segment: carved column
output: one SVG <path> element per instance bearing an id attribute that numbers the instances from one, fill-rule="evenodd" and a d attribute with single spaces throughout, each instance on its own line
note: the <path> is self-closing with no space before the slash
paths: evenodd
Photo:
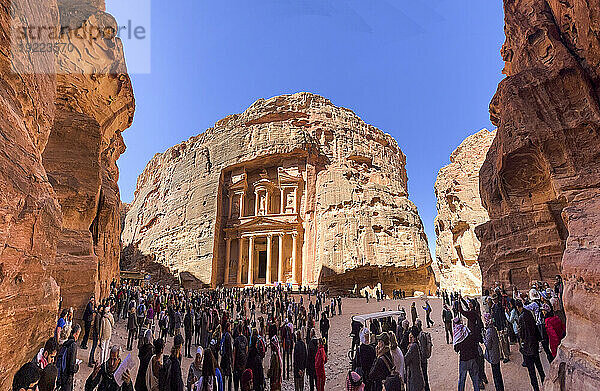
<path id="1" fill-rule="evenodd" d="M 298 188 L 296 185 L 294 188 L 294 200 L 293 209 L 293 213 L 296 214 L 298 213 Z"/>
<path id="2" fill-rule="evenodd" d="M 271 284 L 271 277 L 272 257 L 272 235 L 270 234 L 268 235 L 267 236 L 267 251 L 266 280 L 266 284 Z"/>
<path id="3" fill-rule="evenodd" d="M 296 278 L 297 272 L 297 233 L 293 233 L 292 236 L 292 284 L 297 284 L 297 276 Z"/>
<path id="4" fill-rule="evenodd" d="M 234 195 L 233 192 L 230 191 L 229 194 L 229 204 L 228 215 L 228 219 L 231 219 L 232 213 L 232 203 Z"/>
<path id="5" fill-rule="evenodd" d="M 260 201 L 259 192 L 255 190 L 255 216 L 258 216 L 259 214 L 259 207 Z"/>
<path id="6" fill-rule="evenodd" d="M 225 265 L 224 278 L 223 285 L 228 285 L 229 281 L 230 267 L 231 239 L 230 238 L 226 238 L 226 250 Z"/>
<path id="7" fill-rule="evenodd" d="M 248 281 L 247 283 L 251 285 L 254 283 L 253 278 L 254 272 L 253 274 L 254 249 L 254 236 L 250 236 L 249 241 L 249 249 L 248 270 Z"/>
<path id="8" fill-rule="evenodd" d="M 281 194 L 280 199 L 280 214 L 285 214 L 285 189 L 283 186 L 280 190 Z"/>
<path id="9" fill-rule="evenodd" d="M 237 273 L 237 277 L 236 281 L 237 285 L 241 285 L 242 265 L 242 258 L 243 242 L 243 238 L 240 237 L 238 240 L 238 258 Z"/>
<path id="10" fill-rule="evenodd" d="M 269 189 L 265 190 L 265 209 L 264 214 L 267 215 L 269 214 L 270 206 L 270 195 L 268 190 Z"/>
<path id="11" fill-rule="evenodd" d="M 280 283 L 283 282 L 283 243 L 284 235 L 283 233 L 278 235 L 279 237 L 279 246 L 278 250 L 279 254 L 278 261 L 278 280 Z"/>
<path id="12" fill-rule="evenodd" d="M 239 206 L 240 212 L 240 218 L 243 217 L 244 217 L 245 211 L 245 192 L 242 192 L 240 195 L 240 208 Z"/>

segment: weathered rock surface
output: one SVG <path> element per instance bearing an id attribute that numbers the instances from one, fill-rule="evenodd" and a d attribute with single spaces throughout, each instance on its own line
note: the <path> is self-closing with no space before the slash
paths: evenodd
<path id="1" fill-rule="evenodd" d="M 62 209 L 63 227 L 58 239 L 57 259 L 52 270 L 60 286 L 64 306 L 83 307 L 90 293 L 106 297 L 111 280 L 118 278 L 120 248 L 121 217 L 120 210 L 121 204 L 118 186 L 118 171 L 116 161 L 126 148 L 120 133 L 131 125 L 135 106 L 131 83 L 127 74 L 122 45 L 118 38 L 93 40 L 74 39 L 65 35 L 61 39 L 74 45 L 75 50 L 62 53 L 57 56 L 57 83 L 56 114 L 47 147 L 43 154 L 43 162 Z M 116 29 L 117 24 L 112 16 L 102 11 L 104 5 L 97 2 L 76 2 L 64 0 L 59 4 L 61 26 L 73 29 L 82 28 L 86 31 Z"/>
<path id="2" fill-rule="evenodd" d="M 435 220 L 436 244 L 436 263 L 440 274 L 438 278 L 441 289 L 461 291 L 467 294 L 481 294 L 482 281 L 479 260 L 480 243 L 475 234 L 475 227 L 489 220 L 488 213 L 482 206 L 479 191 L 479 171 L 496 133 L 483 129 L 465 139 L 453 152 L 450 157 L 450 164 L 444 167 L 439 172 L 434 187 L 437 200 L 437 208 L 438 214 Z"/>
<path id="3" fill-rule="evenodd" d="M 480 172 L 480 190 L 483 203 L 491 219 L 476 230 L 482 244 L 480 259 L 485 287 L 497 281 L 525 289 L 530 280 L 549 279 L 560 272 L 566 280 L 564 303 L 567 315 L 567 336 L 563 341 L 546 382 L 546 390 L 600 390 L 600 340 L 597 336 L 600 313 L 597 309 L 600 296 L 600 246 L 597 233 L 600 226 L 600 114 L 598 94 L 600 90 L 600 2 L 579 0 L 504 0 L 506 41 L 502 50 L 507 78 L 502 81 L 490 106 L 491 118 L 498 127 L 498 132 Z"/>
<path id="4" fill-rule="evenodd" d="M 60 206 L 56 200 L 42 163 L 41 154 L 44 149 L 51 130 L 55 110 L 56 82 L 54 75 L 34 74 L 19 75 L 13 72 L 11 60 L 18 62 L 17 68 L 31 70 L 54 67 L 54 54 L 46 53 L 35 56 L 15 52 L 11 58 L 10 34 L 12 21 L 8 12 L 0 12 L 0 71 L 2 83 L 0 102 L 0 316 L 4 320 L 0 324 L 1 345 L 0 352 L 0 389 L 10 389 L 13 374 L 37 347 L 39 342 L 51 332 L 58 308 L 59 288 L 46 267 L 53 262 L 57 244 L 56 238 L 61 226 Z M 41 0 L 32 2 L 17 2 L 12 4 L 25 20 L 52 26 L 58 23 L 55 1 Z M 1 0 L 1 7 L 6 10 L 11 10 L 10 1 Z"/>
<path id="5" fill-rule="evenodd" d="M 340 284 L 343 279 L 338 275 L 363 267 L 398 267 L 405 271 L 424 270 L 412 283 L 422 289 L 435 287 L 427 241 L 416 207 L 408 199 L 405 158 L 392 137 L 365 123 L 350 110 L 336 107 L 327 99 L 306 92 L 257 101 L 243 113 L 230 116 L 216 123 L 213 128 L 154 157 L 139 177 L 134 200 L 127 215 L 122 239 L 125 246 L 134 245 L 142 254 L 151 255 L 175 272 L 189 271 L 204 283 L 215 286 L 224 282 L 224 267 L 219 243 L 223 241 L 221 230 L 223 212 L 218 207 L 226 169 L 244 166 L 249 170 L 274 165 L 283 167 L 302 160 L 301 169 L 298 174 L 305 186 L 299 196 L 300 206 L 298 217 L 302 223 L 303 241 L 301 252 L 302 270 L 298 276 L 305 285 L 323 283 Z M 395 284 L 409 283 L 411 273 L 398 274 Z M 374 284 L 358 277 L 358 285 Z"/>
<path id="6" fill-rule="evenodd" d="M 59 297 L 64 296 L 63 306 L 80 305 L 94 292 L 100 293 L 100 286 L 117 275 L 119 250 L 119 205 L 116 158 L 125 149 L 119 134 L 130 124 L 133 109 L 133 97 L 126 73 L 120 73 L 117 63 L 124 65 L 121 46 L 116 38 L 111 44 L 98 39 L 95 43 L 72 41 L 78 50 L 56 55 L 52 52 L 20 52 L 11 47 L 11 27 L 22 26 L 37 28 L 75 23 L 69 7 L 73 2 L 48 0 L 1 1 L 0 20 L 0 72 L 2 78 L 0 105 L 0 316 L 4 320 L 0 326 L 0 389 L 9 389 L 14 371 L 31 357 L 52 333 L 57 317 Z M 85 19 L 103 18 L 114 21 L 101 11 L 105 7 L 102 1 L 77 2 L 77 9 L 87 9 Z M 98 242 L 95 246 L 90 228 L 97 219 Z M 94 64 L 94 68 L 88 67 L 85 71 L 72 67 L 76 64 Z M 43 35 L 35 43 L 56 43 Z M 87 51 L 77 46 L 88 45 Z"/>

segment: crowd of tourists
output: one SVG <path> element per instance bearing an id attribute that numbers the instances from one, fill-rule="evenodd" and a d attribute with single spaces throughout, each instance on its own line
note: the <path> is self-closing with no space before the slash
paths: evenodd
<path id="1" fill-rule="evenodd" d="M 40 391 L 73 391 L 75 374 L 84 363 L 77 359 L 79 349 L 89 349 L 87 364 L 94 370 L 85 381 L 84 391 L 163 391 L 280 390 L 284 379 L 293 379 L 296 390 L 311 389 L 324 390 L 328 346 L 329 318 L 342 313 L 342 297 L 330 297 L 328 293 L 302 289 L 303 295 L 292 295 L 291 290 L 281 285 L 276 288 L 221 289 L 194 291 L 157 286 L 143 288 L 112 283 L 110 296 L 98 303 L 91 296 L 83 314 L 83 328 L 73 320 L 73 308 L 65 309 L 61 313 L 52 336 L 32 361 L 24 365 L 14 377 L 13 390 L 32 390 L 35 383 Z M 116 374 L 125 354 L 120 347 L 110 343 L 116 322 L 124 322 L 128 335 L 125 351 L 138 350 L 139 366 L 135 376 L 129 370 Z M 181 368 L 183 356 L 194 359 L 189 368 Z M 172 343 L 171 351 L 165 351 L 169 339 Z M 270 353 L 267 368 L 262 364 Z M 80 346 L 77 342 L 82 335 Z"/>
<path id="2" fill-rule="evenodd" d="M 491 366 L 495 391 L 505 391 L 500 363 L 507 363 L 510 359 L 510 344 L 518 344 L 522 359 L 522 366 L 527 369 L 532 389 L 538 391 L 545 378 L 539 350 L 543 350 L 549 363 L 556 357 L 558 345 L 565 336 L 565 315 L 562 303 L 563 286 L 561 277 L 557 275 L 554 287 L 550 287 L 548 283 L 535 282 L 528 292 L 520 292 L 514 289 L 511 296 L 499 286 L 492 291 L 486 290 L 480 301 L 475 298 L 465 298 L 456 292 L 439 291 L 439 295 L 443 301 L 442 320 L 447 344 L 452 344 L 459 357 L 458 390 L 464 391 L 468 373 L 475 391 L 483 390 L 488 382 L 485 370 L 486 361 Z M 429 391 L 428 362 L 432 355 L 433 347 L 430 334 L 424 330 L 414 301 L 411 306 L 411 321 L 409 321 L 403 308 L 397 321 L 391 318 L 374 319 L 368 327 L 357 327 L 353 323 L 353 335 L 359 335 L 360 344 L 355 351 L 352 368 L 347 378 L 347 389 L 354 391 Z M 431 307 L 426 299 L 424 309 L 428 328 L 434 323 L 430 320 Z"/>
<path id="3" fill-rule="evenodd" d="M 25 364 L 14 377 L 13 390 L 33 390 L 35 384 L 40 391 L 72 391 L 80 364 L 94 368 L 84 384 L 85 391 L 164 391 L 281 390 L 284 379 L 292 380 L 296 391 L 325 389 L 329 328 L 329 317 L 342 313 L 342 299 L 323 292 L 304 290 L 305 295 L 294 295 L 282 286 L 275 288 L 220 289 L 193 291 L 157 286 L 143 288 L 112 283 L 110 296 L 97 303 L 92 296 L 83 311 L 83 328 L 75 321 L 72 308 L 62 310 L 52 336 L 29 363 Z M 482 299 L 461 297 L 460 293 L 443 291 L 437 292 L 443 303 L 441 316 L 446 340 L 458 354 L 458 390 L 464 391 L 468 373 L 475 390 L 484 389 L 488 381 L 485 371 L 486 362 L 490 365 L 496 391 L 504 391 L 501 364 L 510 361 L 510 344 L 518 344 L 523 366 L 527 369 L 533 390 L 538 391 L 545 377 L 540 355 L 541 349 L 550 363 L 556 355 L 557 348 L 565 334 L 565 319 L 562 304 L 562 281 L 558 275 L 553 288 L 546 283 L 534 283 L 528 292 L 513 291 L 510 296 L 501 286 L 483 293 Z M 353 322 L 352 362 L 346 377 L 347 391 L 429 391 L 428 362 L 435 352 L 430 334 L 425 330 L 433 325 L 430 302 L 426 299 L 422 307 L 426 325 L 418 317 L 416 302 L 411 304 L 409 317 L 399 305 L 400 317 L 373 319 L 368 326 Z M 140 360 L 136 374 L 126 370 L 115 377 L 126 353 L 135 349 Z M 116 322 L 123 322 L 128 331 L 125 349 L 110 343 Z M 88 350 L 86 364 L 77 359 L 79 349 Z M 183 356 L 194 359 L 189 368 L 182 368 Z M 170 351 L 166 351 L 167 341 L 173 342 Z M 402 297 L 404 293 L 394 292 L 393 297 Z"/>

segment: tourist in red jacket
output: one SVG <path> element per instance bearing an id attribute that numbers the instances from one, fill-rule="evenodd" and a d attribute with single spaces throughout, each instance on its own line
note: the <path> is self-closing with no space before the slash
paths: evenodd
<path id="1" fill-rule="evenodd" d="M 324 391 L 326 375 L 325 377 L 325 364 L 327 361 L 327 355 L 325 351 L 325 346 L 324 348 L 325 341 L 323 337 L 319 342 L 319 347 L 315 359 L 316 380 L 317 386 L 317 391 Z"/>
<path id="2" fill-rule="evenodd" d="M 545 318 L 545 327 L 548 335 L 550 348 L 551 353 L 553 358 L 556 357 L 557 352 L 557 348 L 561 341 L 564 337 L 566 333 L 565 326 L 561 319 L 555 315 L 551 307 L 546 302 L 541 308 Z"/>

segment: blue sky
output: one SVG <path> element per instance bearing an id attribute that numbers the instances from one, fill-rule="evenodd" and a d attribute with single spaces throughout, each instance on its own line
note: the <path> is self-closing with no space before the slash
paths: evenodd
<path id="1" fill-rule="evenodd" d="M 146 42 L 151 49 L 150 73 L 131 73 L 137 106 L 133 125 L 123 133 L 128 151 L 119 159 L 121 196 L 124 202 L 132 201 L 137 177 L 154 154 L 203 131 L 228 114 L 241 112 L 257 99 L 307 90 L 327 97 L 336 105 L 350 108 L 365 121 L 394 136 L 407 158 L 409 197 L 418 207 L 434 255 L 435 247 L 434 219 L 436 215 L 436 202 L 433 186 L 439 169 L 448 163 L 450 153 L 469 135 L 485 127 L 490 128 L 488 105 L 501 78 L 502 63 L 499 52 L 504 39 L 502 1 L 454 0 L 295 0 L 152 1 L 151 24 L 144 17 L 139 0 L 107 0 L 107 11 L 114 14 L 121 25 L 129 20 L 147 27 Z M 126 57 L 131 65 L 141 56 L 125 38 Z"/>

